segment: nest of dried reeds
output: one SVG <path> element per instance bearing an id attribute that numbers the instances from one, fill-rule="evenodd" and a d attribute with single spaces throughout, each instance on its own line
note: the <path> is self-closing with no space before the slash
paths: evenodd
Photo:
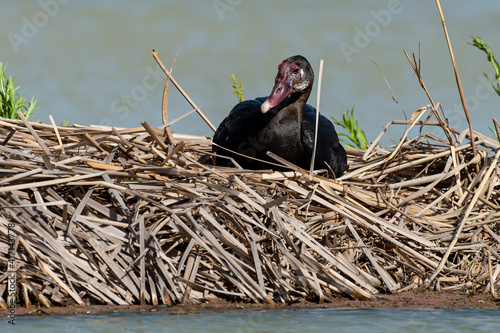
<path id="1" fill-rule="evenodd" d="M 91 302 L 114 304 L 185 304 L 215 297 L 258 302 L 294 302 L 301 299 L 323 302 L 342 295 L 358 299 L 372 299 L 377 294 L 429 287 L 437 289 L 495 293 L 500 266 L 500 193 L 499 142 L 474 131 L 475 147 L 473 151 L 469 130 L 461 132 L 428 120 L 424 129 L 434 125 L 445 130 L 451 141 L 424 134 L 407 139 L 411 127 L 425 124 L 418 118 L 427 110 L 427 106 L 411 121 L 392 122 L 391 126 L 407 126 L 408 130 L 397 145 L 382 148 L 377 144 L 389 125 L 367 151 L 349 151 L 349 171 L 338 180 L 329 179 L 297 169 L 286 172 L 259 171 L 217 167 L 198 161 L 211 153 L 211 139 L 171 134 L 163 128 L 153 128 L 145 123 L 139 128 L 64 127 L 14 120 L 0 119 L 0 270 L 0 302 L 5 307 L 5 300 L 16 295 L 18 303 L 28 307 L 34 303 L 46 306 Z"/>

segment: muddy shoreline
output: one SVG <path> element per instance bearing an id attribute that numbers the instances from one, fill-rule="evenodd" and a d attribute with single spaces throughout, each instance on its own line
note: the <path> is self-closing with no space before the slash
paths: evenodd
<path id="1" fill-rule="evenodd" d="M 417 293 L 405 292 L 391 295 L 382 295 L 373 301 L 362 301 L 345 298 L 339 298 L 333 302 L 320 304 L 304 301 L 290 305 L 278 304 L 272 306 L 268 304 L 240 303 L 230 303 L 223 300 L 212 300 L 206 303 L 187 306 L 174 306 L 168 307 L 164 306 L 134 305 L 125 306 L 113 305 L 104 305 L 72 306 L 47 308 L 33 307 L 28 309 L 24 308 L 17 308 L 15 316 L 33 315 L 69 315 L 123 313 L 154 312 L 166 311 L 178 315 L 190 315 L 194 313 L 221 312 L 232 310 L 282 309 L 289 308 L 300 308 L 307 307 L 311 308 L 348 309 L 374 308 L 379 309 L 416 310 L 452 310 L 471 309 L 500 310 L 500 301 L 493 301 L 490 295 L 483 294 L 470 296 L 464 293 L 435 293 L 421 292 Z M 1 310 L 4 316 L 8 314 L 9 310 Z"/>

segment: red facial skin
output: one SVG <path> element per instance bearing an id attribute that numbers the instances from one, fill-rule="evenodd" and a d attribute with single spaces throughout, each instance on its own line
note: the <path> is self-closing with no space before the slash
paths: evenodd
<path id="1" fill-rule="evenodd" d="M 275 84 L 269 96 L 266 100 L 261 106 L 261 112 L 265 113 L 283 101 L 287 97 L 294 92 L 293 85 L 294 80 L 300 77 L 300 68 L 294 63 L 285 61 L 279 65 L 278 69 L 278 73 L 275 79 Z"/>

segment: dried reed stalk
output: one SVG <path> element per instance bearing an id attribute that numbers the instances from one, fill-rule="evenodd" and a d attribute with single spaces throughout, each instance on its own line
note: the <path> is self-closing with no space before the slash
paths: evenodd
<path id="1" fill-rule="evenodd" d="M 445 21 L 440 2 L 439 0 L 435 0 L 440 16 L 447 44 L 451 59 L 453 67 L 457 85 L 461 101 L 467 121 L 469 125 L 469 130 L 471 137 L 471 141 L 474 157 L 476 154 L 475 140 L 473 134 L 472 125 L 465 98 L 461 82 L 455 60 L 454 55 L 452 48 Z"/>

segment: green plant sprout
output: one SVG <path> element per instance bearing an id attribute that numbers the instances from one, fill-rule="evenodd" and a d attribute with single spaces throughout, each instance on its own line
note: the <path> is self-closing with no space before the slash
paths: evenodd
<path id="1" fill-rule="evenodd" d="M 25 95 L 19 95 L 18 90 L 19 86 L 15 87 L 14 84 L 17 78 L 12 79 L 11 75 L 7 78 L 5 74 L 6 66 L 4 68 L 1 61 L 0 63 L 0 116 L 9 119 L 20 119 L 20 118 L 16 111 L 20 110 L 27 119 L 40 108 L 35 108 L 37 100 L 32 97 L 28 104 Z"/>
<path id="2" fill-rule="evenodd" d="M 500 67 L 494 56 L 494 55 L 489 44 L 485 44 L 483 40 L 478 37 L 477 38 L 471 37 L 473 41 L 472 45 L 486 53 L 487 57 L 487 59 L 492 65 L 494 69 L 495 73 L 495 78 L 498 82 L 495 84 L 489 77 L 486 73 L 483 73 L 488 79 L 499 96 L 500 96 Z"/>
<path id="3" fill-rule="evenodd" d="M 232 84 L 232 91 L 234 95 L 238 97 L 239 101 L 239 102 L 243 102 L 243 85 L 242 83 L 238 84 L 238 83 L 234 75 L 235 74 L 231 74 Z"/>
<path id="4" fill-rule="evenodd" d="M 368 142 L 364 132 L 359 126 L 358 120 L 354 118 L 353 111 L 354 113 L 354 107 L 350 110 L 345 110 L 342 121 L 338 120 L 333 115 L 332 118 L 335 124 L 342 127 L 348 131 L 349 135 L 342 133 L 337 133 L 341 136 L 348 138 L 350 142 L 340 138 L 340 141 L 344 143 L 344 147 L 350 149 L 355 149 L 366 150 L 368 146 Z"/>
<path id="5" fill-rule="evenodd" d="M 486 53 L 488 62 L 490 62 L 494 68 L 495 74 L 496 83 L 494 83 L 486 73 L 483 73 L 485 77 L 489 80 L 492 86 L 496 93 L 500 96 L 500 67 L 491 49 L 490 44 L 485 44 L 483 40 L 479 36 L 475 38 L 471 36 L 473 43 L 469 45 L 472 45 Z M 494 128 L 490 127 L 489 128 L 495 136 L 497 140 L 499 140 L 498 135 Z"/>
<path id="6" fill-rule="evenodd" d="M 473 262 L 471 259 L 470 261 L 467 257 L 466 262 L 466 264 L 471 267 L 476 266 L 481 264 L 477 262 Z"/>

